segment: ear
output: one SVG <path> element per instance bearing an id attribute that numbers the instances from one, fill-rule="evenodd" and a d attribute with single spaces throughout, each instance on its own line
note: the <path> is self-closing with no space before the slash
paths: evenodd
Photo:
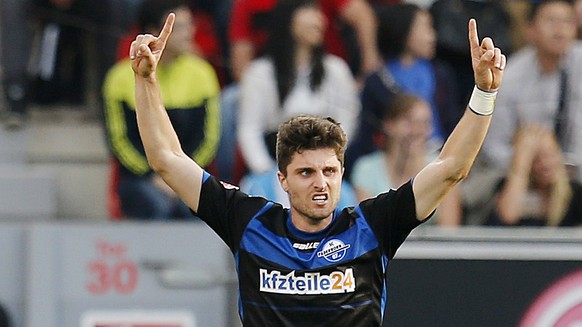
<path id="1" fill-rule="evenodd" d="M 279 171 L 277 171 L 277 177 L 282 188 L 285 192 L 288 192 L 288 187 L 287 180 L 283 173 Z"/>

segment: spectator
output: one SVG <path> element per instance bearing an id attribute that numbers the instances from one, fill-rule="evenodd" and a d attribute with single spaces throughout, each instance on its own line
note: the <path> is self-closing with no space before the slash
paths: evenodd
<path id="1" fill-rule="evenodd" d="M 511 164 L 507 174 L 498 187 L 495 209 L 491 215 L 489 223 L 497 225 L 521 226 L 525 225 L 544 226 L 577 226 L 582 225 L 582 185 L 570 179 L 564 164 L 562 152 L 555 136 L 550 130 L 538 125 L 524 125 L 517 130 Z"/>
<path id="2" fill-rule="evenodd" d="M 433 60 L 436 44 L 436 38 L 430 13 L 414 4 L 397 4 L 386 7 L 378 13 L 378 19 L 380 23 L 378 33 L 378 47 L 382 54 L 385 61 L 384 67 L 367 78 L 365 82 L 361 97 L 362 101 L 362 112 L 360 119 L 357 136 L 348 149 L 346 161 L 346 168 L 349 177 L 353 162 L 360 156 L 375 150 L 374 135 L 380 132 L 378 124 L 383 110 L 390 102 L 396 93 L 403 91 L 419 96 L 429 103 L 432 111 L 433 133 L 431 139 L 434 146 L 439 146 L 452 130 L 462 115 L 462 105 L 457 101 L 455 82 L 451 69 L 443 62 Z"/>
<path id="3" fill-rule="evenodd" d="M 192 54 L 192 42 L 193 22 L 190 9 L 183 0 L 143 0 L 138 16 L 140 29 L 147 33 L 157 33 L 163 25 L 164 19 L 170 11 L 177 13 L 173 33 L 167 44 L 164 54 L 158 67 L 157 79 L 162 89 L 162 98 L 168 111 L 168 115 L 177 133 L 183 148 L 188 153 L 203 166 L 207 167 L 214 159 L 220 135 L 220 110 L 218 101 L 219 87 L 215 72 L 207 62 Z M 139 137 L 135 115 L 134 78 L 129 59 L 125 59 L 114 66 L 108 74 L 103 88 L 107 133 L 111 150 L 119 165 L 119 179 L 118 192 L 123 215 L 131 218 L 146 219 L 178 219 L 192 216 L 188 208 L 149 166 Z M 199 86 L 201 80 L 206 82 Z"/>
<path id="4" fill-rule="evenodd" d="M 381 116 L 381 125 L 386 137 L 383 148 L 359 158 L 355 163 L 352 178 L 352 183 L 358 196 L 358 202 L 399 187 L 411 179 L 428 163 L 438 157 L 438 149 L 430 149 L 429 142 L 432 126 L 432 115 L 429 104 L 417 96 L 403 93 L 396 95 L 390 106 L 385 107 Z M 446 196 L 438 210 L 437 223 L 444 226 L 455 226 L 461 224 L 461 207 L 460 194 L 457 186 Z"/>
<path id="5" fill-rule="evenodd" d="M 238 124 L 238 139 L 244 159 L 251 172 L 266 172 L 275 168 L 275 146 L 276 132 L 280 123 L 297 114 L 314 114 L 331 116 L 339 121 L 348 135 L 354 131 L 354 123 L 359 112 L 356 84 L 345 62 L 339 58 L 325 53 L 323 47 L 323 36 L 325 28 L 325 18 L 314 0 L 280 0 L 273 13 L 275 23 L 267 46 L 266 55 L 253 61 L 245 71 L 241 83 L 241 103 Z"/>
<path id="6" fill-rule="evenodd" d="M 579 165 L 582 161 L 582 81 L 582 44 L 575 42 L 576 34 L 576 21 L 572 2 L 565 0 L 548 0 L 532 5 L 529 17 L 528 35 L 531 45 L 510 56 L 507 67 L 505 86 L 497 98 L 498 115 L 493 118 L 492 127 L 484 145 L 482 156 L 486 163 L 492 167 L 504 170 L 509 166 L 512 150 L 510 140 L 520 125 L 530 123 L 539 124 L 555 131 L 568 163 L 574 166 Z"/>
<path id="7" fill-rule="evenodd" d="M 240 92 L 238 84 L 243 71 L 252 60 L 263 55 L 270 31 L 270 23 L 272 12 L 278 0 L 238 0 L 233 4 L 229 29 L 231 72 L 234 82 L 223 90 L 221 97 L 224 128 L 217 160 L 217 167 L 220 176 L 228 180 L 237 180 L 234 171 L 241 170 L 241 160 L 235 155 L 238 151 L 236 139 L 240 100 Z M 376 34 L 376 21 L 373 10 L 366 0 L 317 0 L 328 24 L 325 33 L 325 47 L 328 52 L 344 59 L 352 65 L 352 72 L 359 71 L 361 78 L 378 68 L 381 62 L 375 42 Z M 350 48 L 356 46 L 359 51 Z"/>

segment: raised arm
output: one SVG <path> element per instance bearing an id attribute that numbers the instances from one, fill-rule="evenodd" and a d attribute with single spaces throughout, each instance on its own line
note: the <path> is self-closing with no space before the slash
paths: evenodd
<path id="1" fill-rule="evenodd" d="M 203 171 L 199 165 L 183 152 L 178 138 L 172 126 L 161 99 L 159 86 L 156 77 L 157 66 L 173 27 L 175 16 L 172 12 L 167 18 L 164 27 L 158 37 L 148 34 L 137 36 L 130 49 L 130 57 L 132 61 L 132 68 L 135 74 L 135 89 L 137 121 L 140 134 L 149 164 L 182 199 L 191 208 L 196 211 L 198 207 Z"/>
<path id="2" fill-rule="evenodd" d="M 481 147 L 489 126 L 493 110 L 496 93 L 500 86 L 503 76 L 506 60 L 500 49 L 495 47 L 491 38 L 485 38 L 479 43 L 476 21 L 472 18 L 469 22 L 469 39 L 472 64 L 476 86 L 464 115 L 447 140 L 438 158 L 425 167 L 415 178 L 413 184 L 413 190 L 416 201 L 417 218 L 421 220 L 427 217 L 439 204 L 450 189 L 467 175 Z"/>

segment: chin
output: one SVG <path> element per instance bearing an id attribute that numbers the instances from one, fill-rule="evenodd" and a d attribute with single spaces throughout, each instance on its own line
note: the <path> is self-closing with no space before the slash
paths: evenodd
<path id="1" fill-rule="evenodd" d="M 312 211 L 310 215 L 312 219 L 317 220 L 323 220 L 331 216 L 333 212 L 334 211 L 330 209 L 326 207 L 326 208 L 317 209 Z"/>

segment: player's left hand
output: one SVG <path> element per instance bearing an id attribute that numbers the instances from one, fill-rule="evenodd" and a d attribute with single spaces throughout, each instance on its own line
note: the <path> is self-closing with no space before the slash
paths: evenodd
<path id="1" fill-rule="evenodd" d="M 138 35 L 131 45 L 130 50 L 130 55 L 132 68 L 137 76 L 148 78 L 154 75 L 168 39 L 171 34 L 175 20 L 175 13 L 170 13 L 167 18 L 163 27 L 158 37 L 148 34 L 144 34 Z"/>
<path id="2" fill-rule="evenodd" d="M 480 44 L 477 29 L 477 24 L 475 19 L 469 19 L 469 31 L 468 35 L 469 39 L 472 63 L 472 64 L 476 86 L 485 91 L 495 91 L 499 89 L 503 78 L 503 74 L 506 64 L 506 56 L 502 53 L 500 49 L 495 47 L 492 39 L 488 37 L 485 37 Z"/>

